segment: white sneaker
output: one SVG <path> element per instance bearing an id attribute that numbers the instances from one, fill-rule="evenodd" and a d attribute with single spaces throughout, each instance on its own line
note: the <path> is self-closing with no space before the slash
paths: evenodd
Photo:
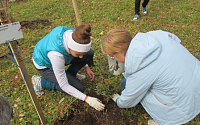
<path id="1" fill-rule="evenodd" d="M 134 21 L 138 20 L 139 16 L 140 15 L 136 14 L 133 19 Z"/>
<path id="2" fill-rule="evenodd" d="M 76 78 L 80 80 L 84 80 L 86 77 L 87 76 L 77 73 L 76 76 Z"/>
<path id="3" fill-rule="evenodd" d="M 36 95 L 43 95 L 44 93 L 43 88 L 41 86 L 41 77 L 34 75 L 32 77 L 32 83 L 34 87 L 34 89 L 36 93 Z"/>
<path id="4" fill-rule="evenodd" d="M 152 119 L 150 120 L 148 120 L 148 125 L 159 125 L 157 122 Z"/>
<path id="5" fill-rule="evenodd" d="M 142 7 L 143 13 L 145 16 L 147 13 L 147 11 L 146 7 Z"/>

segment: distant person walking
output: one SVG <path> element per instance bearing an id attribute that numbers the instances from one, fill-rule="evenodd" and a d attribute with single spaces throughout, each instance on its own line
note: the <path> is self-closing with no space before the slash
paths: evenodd
<path id="1" fill-rule="evenodd" d="M 133 19 L 134 20 L 138 20 L 138 19 L 140 15 L 139 10 L 140 12 L 140 4 L 141 0 L 135 0 L 135 15 Z M 147 11 L 146 7 L 149 1 L 150 0 L 144 0 L 142 4 L 142 10 L 144 15 L 148 14 L 147 13 Z"/>

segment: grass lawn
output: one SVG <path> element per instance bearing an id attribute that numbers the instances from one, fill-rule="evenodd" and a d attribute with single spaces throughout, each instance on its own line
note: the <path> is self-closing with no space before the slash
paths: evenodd
<path id="1" fill-rule="evenodd" d="M 147 7 L 148 15 L 141 15 L 138 21 L 133 21 L 134 13 L 134 0 L 77 0 L 77 3 L 82 24 L 89 23 L 92 27 L 92 48 L 95 52 L 94 59 L 95 67 L 90 68 L 95 74 L 95 80 L 88 84 L 89 78 L 82 82 L 87 87 L 85 93 L 89 93 L 93 91 L 98 95 L 104 95 L 104 101 L 107 102 L 110 100 L 110 96 L 115 92 L 120 92 L 120 83 L 123 77 L 122 75 L 114 76 L 110 74 L 106 55 L 102 54 L 100 46 L 104 36 L 108 31 L 114 28 L 123 28 L 129 30 L 133 36 L 140 32 L 146 32 L 159 29 L 174 33 L 176 35 L 182 40 L 181 44 L 187 48 L 194 56 L 200 60 L 200 0 L 150 0 L 150 1 Z M 18 0 L 14 2 L 8 1 L 6 10 L 9 16 L 16 21 L 23 22 L 24 26 L 22 29 L 24 38 L 18 40 L 21 54 L 24 59 L 24 62 L 31 78 L 32 74 L 39 75 L 36 70 L 35 70 L 31 60 L 35 45 L 41 39 L 53 29 L 58 26 L 66 26 L 75 28 L 77 23 L 72 1 L 68 0 Z M 36 125 L 40 123 L 39 119 L 22 78 L 18 68 L 16 64 L 8 58 L 0 58 L 0 94 L 7 98 L 11 103 L 14 109 L 14 116 L 10 123 L 12 124 L 31 125 L 32 124 Z M 67 114 L 72 110 L 77 110 L 73 106 L 74 103 L 84 105 L 89 110 L 93 109 L 85 103 L 71 96 L 58 92 L 45 90 L 45 95 L 39 96 L 38 97 L 39 102 L 45 117 L 50 125 L 55 123 L 56 120 L 61 119 L 66 119 Z M 147 124 L 147 120 L 150 119 L 150 115 L 144 113 L 144 109 L 135 107 L 130 110 L 124 109 L 120 109 L 121 115 L 129 117 L 133 114 L 137 119 L 137 124 Z M 0 44 L 1 50 L 0 55 L 6 53 L 8 50 L 5 44 Z M 199 115 L 187 124 L 200 124 Z M 86 73 L 83 69 L 80 73 Z M 61 99 L 65 99 L 61 103 Z M 29 23 L 29 26 L 24 25 Z"/>

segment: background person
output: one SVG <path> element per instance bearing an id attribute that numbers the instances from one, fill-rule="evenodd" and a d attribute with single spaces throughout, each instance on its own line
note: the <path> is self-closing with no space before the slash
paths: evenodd
<path id="1" fill-rule="evenodd" d="M 115 60 L 124 63 L 125 72 L 123 74 L 125 78 L 121 84 L 121 90 L 122 88 L 121 96 L 118 94 L 114 94 L 112 98 L 117 104 L 121 108 L 130 108 L 136 106 L 140 102 L 144 108 L 148 113 L 158 124 L 163 125 L 174 125 L 183 124 L 188 122 L 198 115 L 200 111 L 200 65 L 200 61 L 196 58 L 184 47 L 180 44 L 181 40 L 175 35 L 171 33 L 160 30 L 147 32 L 148 33 L 139 33 L 133 38 L 127 30 L 119 29 L 114 29 L 109 31 L 102 43 L 102 51 L 110 56 L 115 58 Z"/>
<path id="2" fill-rule="evenodd" d="M 83 93 L 85 89 L 81 83 L 76 77 L 82 80 L 85 76 L 76 73 L 84 66 L 86 70 L 92 81 L 94 78 L 94 73 L 90 70 L 89 66 L 93 66 L 93 58 L 94 52 L 91 48 L 91 44 L 92 42 L 90 38 L 91 34 L 91 29 L 90 25 L 80 25 L 75 30 L 70 27 L 66 27 L 62 26 L 54 28 L 51 32 L 38 42 L 34 49 L 33 56 L 33 62 L 36 69 L 43 77 L 36 76 L 32 76 L 32 80 L 36 94 L 44 94 L 44 89 L 49 88 L 47 89 L 57 90 L 68 94 L 74 96 L 74 97 L 86 102 L 91 106 L 97 110 L 100 111 L 104 109 L 104 106 L 99 99 L 87 96 Z M 65 71 L 65 66 L 70 64 L 69 68 Z"/>
<path id="3" fill-rule="evenodd" d="M 9 101 L 4 97 L 0 95 L 0 125 L 8 125 L 10 121 L 13 116 L 13 109 Z"/>
<path id="4" fill-rule="evenodd" d="M 133 19 L 134 20 L 138 20 L 138 19 L 140 15 L 140 4 L 141 0 L 135 0 L 135 15 Z M 148 14 L 147 13 L 147 11 L 146 7 L 149 1 L 150 0 L 144 0 L 142 4 L 142 10 L 144 15 Z"/>

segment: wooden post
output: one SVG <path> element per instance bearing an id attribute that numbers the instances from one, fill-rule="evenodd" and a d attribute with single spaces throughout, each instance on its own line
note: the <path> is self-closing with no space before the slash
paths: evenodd
<path id="1" fill-rule="evenodd" d="M 78 26 L 81 25 L 81 22 L 79 14 L 76 0 L 72 0 L 73 5 L 75 12 L 76 17 L 78 24 Z"/>
<path id="2" fill-rule="evenodd" d="M 31 80 L 25 66 L 23 59 L 22 59 L 20 51 L 18 51 L 19 49 L 16 41 L 13 41 L 9 42 L 9 45 L 11 49 L 12 53 L 15 53 L 15 62 L 18 63 L 16 64 L 22 68 L 19 68 L 19 69 L 21 73 L 23 79 L 24 77 L 24 81 L 26 85 L 28 91 L 33 103 L 39 117 L 41 122 L 43 125 L 47 123 L 47 122 L 44 116 L 42 111 L 38 100 L 35 92 L 33 88 Z"/>
<path id="3" fill-rule="evenodd" d="M 16 39 L 15 41 L 13 41 L 9 42 L 9 45 L 11 49 L 12 53 L 14 53 L 14 57 L 15 61 L 20 68 L 19 69 L 26 85 L 28 91 L 33 103 L 37 113 L 39 117 L 42 124 L 47 124 L 47 122 L 44 116 L 42 111 L 38 100 L 35 92 L 32 85 L 31 80 L 27 71 L 23 60 L 21 56 L 21 52 L 19 50 Z M 2 17 L 7 17 L 6 14 L 5 10 L 3 8 L 2 10 L 3 6 L 3 4 L 1 0 L 0 2 L 0 6 L 1 4 L 2 8 L 0 8 L 1 12 L 0 18 L 1 18 L 3 22 L 6 18 L 2 19 Z M 5 23 L 8 24 L 8 21 Z"/>

